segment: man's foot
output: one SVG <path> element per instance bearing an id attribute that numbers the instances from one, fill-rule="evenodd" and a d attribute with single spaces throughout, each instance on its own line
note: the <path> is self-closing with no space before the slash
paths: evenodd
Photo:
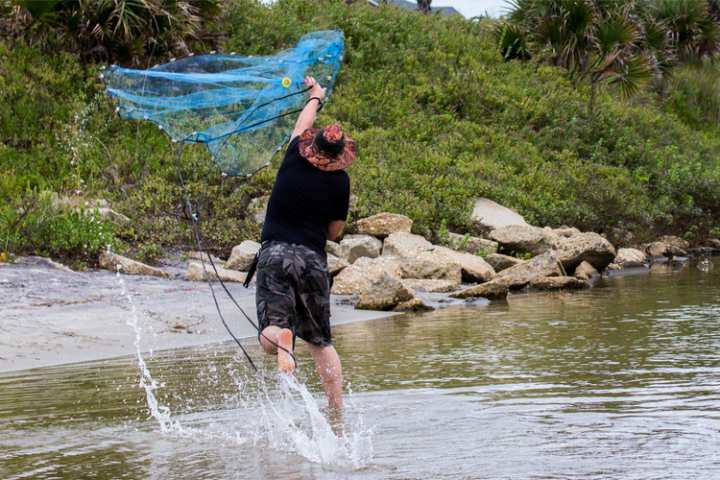
<path id="1" fill-rule="evenodd" d="M 278 367 L 279 371 L 288 374 L 292 374 L 295 368 L 295 362 L 292 356 L 288 352 L 292 352 L 292 343 L 293 335 L 291 330 L 287 329 L 282 329 L 279 333 L 277 338 L 279 347 L 277 350 Z"/>

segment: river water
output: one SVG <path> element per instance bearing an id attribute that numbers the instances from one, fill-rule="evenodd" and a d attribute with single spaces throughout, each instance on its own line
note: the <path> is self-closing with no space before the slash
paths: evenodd
<path id="1" fill-rule="evenodd" d="M 265 478 L 302 479 L 719 479 L 720 471 L 720 259 L 713 270 L 704 273 L 691 265 L 679 270 L 661 267 L 648 274 L 607 279 L 591 290 L 569 293 L 511 295 L 508 301 L 469 308 L 455 306 L 429 313 L 345 325 L 335 328 L 336 345 L 342 357 L 349 391 L 345 435 L 337 440 L 323 419 L 324 400 L 307 352 L 300 347 L 298 383 L 275 377 L 270 359 L 264 360 L 262 379 L 251 372 L 232 345 L 185 349 L 143 356 L 156 389 L 139 387 L 140 375 L 135 357 L 10 373 L 0 376 L 0 478 L 81 479 L 242 479 Z M 164 415 L 158 419 L 148 413 L 148 398 L 156 399 Z M 258 348 L 249 342 L 251 353 L 261 359 Z M 152 345 L 151 335 L 139 339 Z"/>

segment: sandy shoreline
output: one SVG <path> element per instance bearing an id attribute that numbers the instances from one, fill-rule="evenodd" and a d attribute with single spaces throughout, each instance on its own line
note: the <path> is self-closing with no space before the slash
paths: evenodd
<path id="1" fill-rule="evenodd" d="M 135 305 L 143 332 L 142 350 L 162 350 L 224 342 L 231 340 L 217 316 L 207 283 L 122 275 L 130 299 L 122 294 L 122 287 L 115 274 L 104 271 L 74 272 L 57 269 L 40 263 L 22 265 L 0 264 L 0 372 L 5 372 L 103 359 L 135 353 L 135 333 L 127 323 L 132 317 L 131 299 Z M 359 311 L 334 299 L 332 325 L 382 318 L 392 314 L 385 312 Z M 224 295 L 218 295 L 222 310 L 237 337 L 251 340 L 256 332 Z M 227 285 L 251 318 L 255 319 L 254 288 L 246 289 L 237 283 Z"/>

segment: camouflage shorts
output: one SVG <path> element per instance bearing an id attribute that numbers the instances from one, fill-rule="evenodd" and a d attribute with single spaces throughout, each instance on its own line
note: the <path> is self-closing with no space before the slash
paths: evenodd
<path id="1" fill-rule="evenodd" d="M 259 325 L 261 330 L 270 325 L 291 329 L 296 336 L 314 345 L 323 346 L 331 344 L 330 314 L 330 287 L 326 259 L 318 253 L 307 247 L 283 242 L 272 241 L 264 244 L 260 252 L 257 269 L 256 301 Z"/>

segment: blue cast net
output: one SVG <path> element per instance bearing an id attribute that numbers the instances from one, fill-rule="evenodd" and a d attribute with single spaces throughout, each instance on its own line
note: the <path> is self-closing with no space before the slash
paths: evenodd
<path id="1" fill-rule="evenodd" d="M 222 172 L 229 175 L 250 175 L 267 164 L 275 151 L 285 143 L 306 100 L 303 82 L 305 76 L 313 76 L 326 88 L 328 98 L 343 60 L 344 42 L 343 32 L 338 31 L 321 31 L 304 35 L 294 47 L 270 56 L 247 56 L 232 54 L 210 54 L 191 56 L 145 70 L 131 69 L 113 66 L 103 73 L 108 93 L 117 100 L 121 118 L 151 121 L 164 130 L 174 142 L 206 144 L 214 160 Z"/>

